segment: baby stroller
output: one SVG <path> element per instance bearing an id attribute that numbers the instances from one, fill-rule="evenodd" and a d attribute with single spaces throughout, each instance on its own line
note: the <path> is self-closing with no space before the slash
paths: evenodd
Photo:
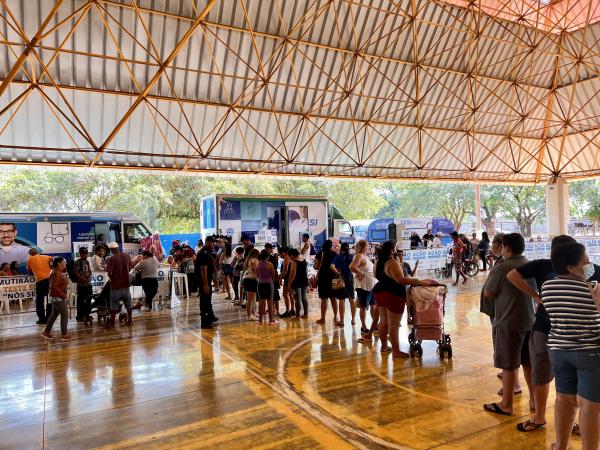
<path id="1" fill-rule="evenodd" d="M 419 358 L 423 356 L 422 340 L 433 340 L 437 342 L 440 359 L 448 358 L 452 358 L 452 348 L 450 335 L 444 333 L 444 319 L 446 292 L 447 288 L 443 284 L 436 286 L 411 286 L 408 291 L 408 323 L 413 325 L 408 337 L 410 346 L 409 353 L 411 357 L 415 356 Z"/>
<path id="2" fill-rule="evenodd" d="M 110 284 L 108 281 L 103 288 L 100 293 L 92 295 L 92 299 L 91 312 L 97 312 L 98 322 L 105 321 L 110 315 L 109 309 L 110 299 Z"/>
<path id="3" fill-rule="evenodd" d="M 98 317 L 98 322 L 104 321 L 106 325 L 106 319 L 110 318 L 110 280 L 104 286 L 99 294 L 95 294 L 92 296 L 93 300 L 91 307 L 91 313 L 96 312 Z M 127 321 L 127 313 L 122 304 L 120 305 L 119 322 Z"/>

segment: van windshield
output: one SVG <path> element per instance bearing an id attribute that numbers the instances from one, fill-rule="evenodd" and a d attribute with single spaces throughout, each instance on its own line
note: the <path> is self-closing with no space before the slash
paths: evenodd
<path id="1" fill-rule="evenodd" d="M 139 223 L 124 223 L 124 243 L 135 243 L 139 244 L 140 240 L 149 236 L 150 236 L 150 233 L 143 224 Z"/>

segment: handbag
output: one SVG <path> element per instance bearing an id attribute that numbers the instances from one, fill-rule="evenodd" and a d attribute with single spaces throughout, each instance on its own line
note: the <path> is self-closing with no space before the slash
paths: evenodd
<path id="1" fill-rule="evenodd" d="M 345 287 L 345 282 L 342 276 L 337 278 L 334 278 L 332 281 L 332 290 L 337 290 L 344 289 Z"/>

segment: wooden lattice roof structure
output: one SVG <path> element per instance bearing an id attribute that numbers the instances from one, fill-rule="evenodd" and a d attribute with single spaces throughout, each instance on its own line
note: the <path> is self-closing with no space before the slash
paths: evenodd
<path id="1" fill-rule="evenodd" d="M 542 182 L 552 175 L 575 178 L 599 175 L 600 125 L 600 0 L 105 0 L 0 0 L 0 163 L 57 166 L 124 167 L 180 171 L 505 182 Z"/>

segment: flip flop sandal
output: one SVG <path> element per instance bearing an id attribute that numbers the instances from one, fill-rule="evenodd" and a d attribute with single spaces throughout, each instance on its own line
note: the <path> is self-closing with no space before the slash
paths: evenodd
<path id="1" fill-rule="evenodd" d="M 380 350 L 381 353 L 387 353 L 392 351 L 392 347 L 390 346 L 385 346 L 387 347 L 382 347 Z"/>
<path id="2" fill-rule="evenodd" d="M 517 430 L 521 432 L 528 432 L 535 431 L 542 427 L 543 427 L 547 424 L 545 423 L 541 424 L 537 424 L 530 421 L 532 420 L 528 420 L 526 421 L 517 425 Z"/>
<path id="3" fill-rule="evenodd" d="M 506 412 L 501 409 L 497 403 L 493 403 L 489 404 L 484 404 L 484 409 L 485 411 L 501 415 L 508 416 L 512 416 L 513 414 L 509 412 Z"/>

